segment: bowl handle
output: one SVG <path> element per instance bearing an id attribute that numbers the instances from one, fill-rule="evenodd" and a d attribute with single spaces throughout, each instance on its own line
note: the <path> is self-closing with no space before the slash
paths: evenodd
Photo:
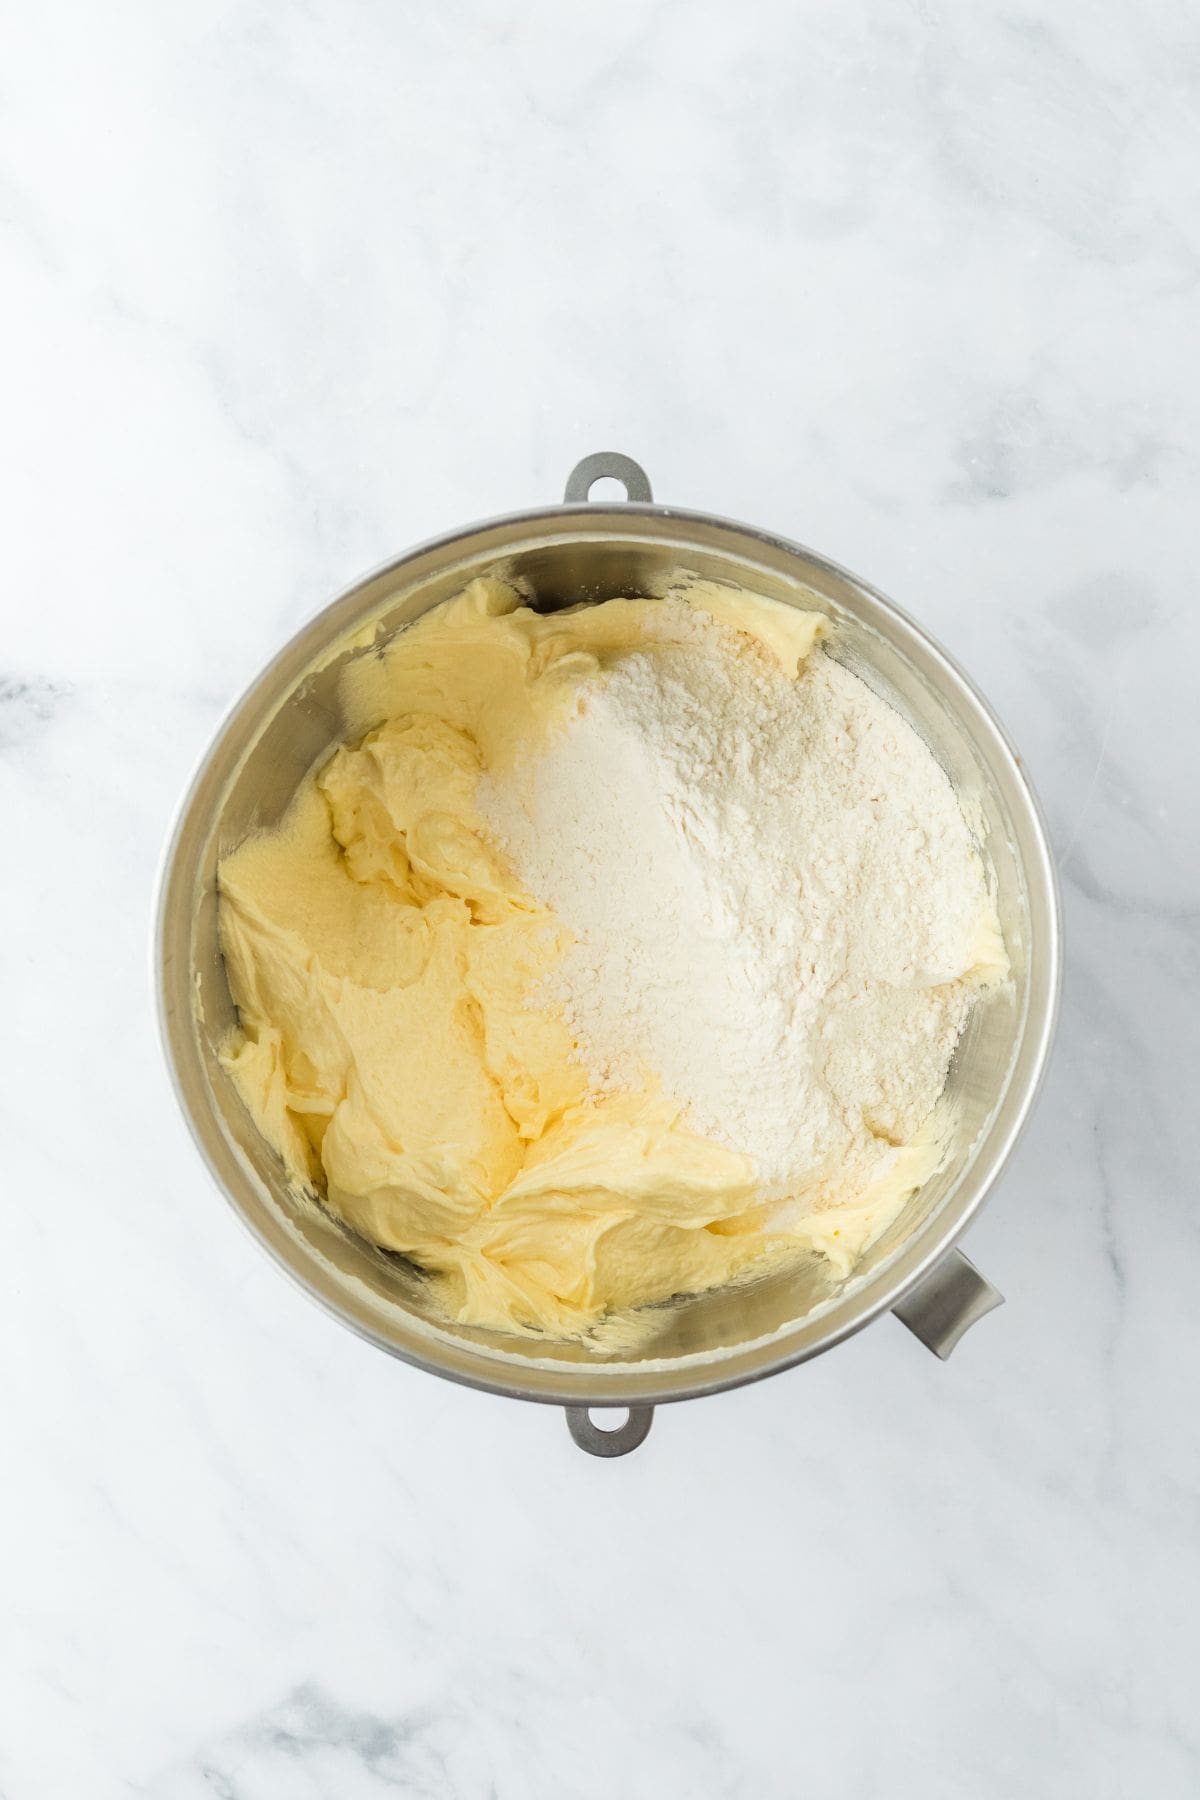
<path id="1" fill-rule="evenodd" d="M 568 475 L 564 493 L 564 504 L 587 502 L 593 484 L 602 478 L 613 478 L 624 484 L 627 502 L 650 503 L 653 498 L 650 481 L 645 472 L 636 461 L 618 452 L 598 452 L 583 458 Z"/>
<path id="2" fill-rule="evenodd" d="M 632 1406 L 628 1408 L 628 1417 L 621 1425 L 613 1429 L 605 1429 L 594 1422 L 587 1406 L 567 1406 L 565 1410 L 569 1431 L 577 1446 L 592 1455 L 606 1458 L 625 1455 L 643 1443 L 650 1429 L 654 1412 L 653 1406 Z"/>
<path id="3" fill-rule="evenodd" d="M 1004 1296 L 985 1279 L 962 1252 L 955 1249 L 939 1262 L 917 1287 L 892 1309 L 895 1315 L 926 1347 L 943 1360 L 949 1356 L 965 1332 L 987 1313 L 1003 1303 Z"/>

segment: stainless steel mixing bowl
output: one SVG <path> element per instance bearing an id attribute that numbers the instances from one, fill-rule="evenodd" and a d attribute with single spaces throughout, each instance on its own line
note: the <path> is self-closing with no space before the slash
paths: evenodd
<path id="1" fill-rule="evenodd" d="M 166 1053 L 189 1126 L 217 1182 L 257 1239 L 311 1296 L 372 1343 L 430 1372 L 511 1397 L 563 1404 L 575 1441 L 596 1455 L 620 1455 L 644 1440 L 654 1406 L 738 1386 L 815 1356 L 891 1309 L 940 1356 L 1000 1297 L 953 1245 L 994 1184 L 1030 1109 L 1051 1043 L 1059 982 L 1060 924 L 1054 872 L 1037 803 L 1001 727 L 964 675 L 918 626 L 868 585 L 801 546 L 723 519 L 653 504 L 648 480 L 630 459 L 607 453 L 584 459 L 568 481 L 564 504 L 474 525 L 411 551 L 351 588 L 298 633 L 259 677 L 223 724 L 184 802 L 166 861 L 160 900 L 157 955 L 161 1020 Z M 948 1078 L 958 1123 L 950 1158 L 845 1281 L 836 1281 L 822 1261 L 653 1309 L 649 1337 L 638 1355 L 541 1342 L 446 1323 L 421 1272 L 355 1236 L 313 1200 L 290 1192 L 277 1157 L 257 1134 L 215 1054 L 235 1018 L 217 938 L 217 860 L 250 830 L 277 821 L 304 774 L 339 740 L 338 675 L 346 657 L 396 631 L 482 573 L 520 581 L 543 607 L 663 590 L 681 570 L 826 612 L 837 622 L 833 652 L 892 700 L 933 748 L 981 831 L 995 876 L 1012 971 L 1010 987 L 976 1007 Z M 626 502 L 588 502 L 593 484 L 613 475 L 625 486 Z M 629 1408 L 624 1425 L 605 1431 L 589 1414 L 594 1407 Z"/>

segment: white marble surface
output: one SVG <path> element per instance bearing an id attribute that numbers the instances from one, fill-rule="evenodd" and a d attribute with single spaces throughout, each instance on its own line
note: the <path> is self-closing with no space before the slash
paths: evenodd
<path id="1" fill-rule="evenodd" d="M 4 1012 L 0 1787 L 4 1800 L 123 1797 L 732 1800 L 1193 1796 L 1200 1790 L 1197 1125 L 1197 495 L 1200 478 L 1200 16 L 1183 0 L 956 6 L 950 0 L 494 6 L 204 0 L 192 7 L 54 0 L 6 9 L 0 53 L 0 295 L 5 576 L 0 664 Z M 1063 874 L 1070 956 L 1057 1058 L 1035 1124 L 967 1247 L 1009 1297 L 942 1367 L 890 1319 L 812 1365 L 743 1392 L 662 1412 L 644 1449 L 608 1466 L 578 1454 L 555 1413 L 460 1391 L 391 1362 L 331 1323 L 266 1265 L 207 1182 L 176 1116 L 152 1028 L 147 950 L 153 878 L 172 807 L 218 715 L 287 633 L 367 565 L 456 522 L 553 498 L 579 454 L 612 445 L 644 460 L 661 497 L 750 519 L 810 542 L 876 581 L 938 634 L 984 685 L 1017 738 L 1046 803 Z"/>

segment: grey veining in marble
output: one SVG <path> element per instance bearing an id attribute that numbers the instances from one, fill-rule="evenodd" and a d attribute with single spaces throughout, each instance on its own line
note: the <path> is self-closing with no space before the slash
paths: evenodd
<path id="1" fill-rule="evenodd" d="M 0 1795 L 5 1800 L 367 1800 L 394 1793 L 439 1799 L 1008 1800 L 1188 1800 L 1200 1790 L 1200 1542 L 1198 1092 L 1200 529 L 1200 14 L 1181 0 L 1067 0 L 1058 6 L 867 0 L 616 0 L 602 8 L 213 0 L 188 8 L 54 0 L 8 8 L 0 28 L 0 440 L 5 586 L 0 644 L 3 1260 L 0 1318 Z M 774 526 L 862 572 L 923 621 L 978 678 L 1014 734 L 1044 800 L 1065 883 L 1069 961 L 1058 1052 L 1034 1125 L 966 1247 L 1009 1299 L 942 1367 L 892 1321 L 763 1386 L 664 1412 L 643 1451 L 608 1465 L 582 1457 L 556 1414 L 457 1390 L 390 1362 L 335 1327 L 266 1267 L 208 1185 L 175 1114 L 152 1030 L 147 947 L 154 874 L 175 801 L 221 711 L 296 624 L 364 568 L 454 523 L 553 498 L 579 455 L 610 446 L 638 457 L 663 498 Z"/>

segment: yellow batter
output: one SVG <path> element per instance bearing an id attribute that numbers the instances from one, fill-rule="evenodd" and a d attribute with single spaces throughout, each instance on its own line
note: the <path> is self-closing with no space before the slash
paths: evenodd
<path id="1" fill-rule="evenodd" d="M 504 771 L 522 746 L 553 730 L 583 678 L 617 653 L 671 635 L 656 601 L 628 600 L 542 617 L 502 583 L 482 579 L 390 642 L 348 664 L 342 692 L 350 742 L 303 784 L 281 829 L 251 838 L 220 865 L 222 943 L 241 1026 L 224 1059 L 249 1110 L 295 1181 L 315 1190 L 362 1235 L 435 1273 L 450 1317 L 493 1328 L 577 1336 L 614 1311 L 727 1282 L 752 1265 L 816 1245 L 844 1271 L 938 1162 L 934 1140 L 897 1148 L 881 1180 L 853 1206 L 828 1209 L 781 1235 L 757 1203 L 751 1160 L 687 1130 L 676 1109 L 653 1090 L 592 1100 L 566 1024 L 529 996 L 570 944 L 565 927 L 521 889 L 484 840 L 472 797 L 481 770 Z M 793 675 L 825 625 L 822 617 L 739 595 L 735 603 L 700 590 L 697 603 L 752 635 Z"/>

